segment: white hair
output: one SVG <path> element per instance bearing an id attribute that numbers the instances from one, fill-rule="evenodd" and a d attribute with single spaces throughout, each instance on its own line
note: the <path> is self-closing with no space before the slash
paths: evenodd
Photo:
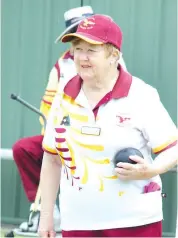
<path id="1" fill-rule="evenodd" d="M 127 68 L 124 60 L 121 52 L 120 53 L 120 57 L 118 61 L 118 64 L 121 64 L 122 68 L 126 71 L 127 71 Z"/>

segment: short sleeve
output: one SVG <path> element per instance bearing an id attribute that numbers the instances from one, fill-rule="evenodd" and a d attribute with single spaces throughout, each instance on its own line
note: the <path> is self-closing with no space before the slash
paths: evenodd
<path id="1" fill-rule="evenodd" d="M 173 145 L 177 143 L 178 136 L 178 132 L 176 127 L 167 111 L 161 102 L 158 93 L 156 89 L 152 88 L 150 91 L 150 94 L 146 95 L 146 101 L 143 106 L 142 114 L 144 119 L 143 128 L 143 134 L 146 140 L 150 143 L 153 153 L 157 154 Z"/>

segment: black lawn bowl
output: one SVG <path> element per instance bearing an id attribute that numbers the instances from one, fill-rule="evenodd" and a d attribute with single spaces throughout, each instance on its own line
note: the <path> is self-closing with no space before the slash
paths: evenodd
<path id="1" fill-rule="evenodd" d="M 115 167 L 117 167 L 117 163 L 121 162 L 133 164 L 136 164 L 136 162 L 130 159 L 129 156 L 138 156 L 142 158 L 144 158 L 141 152 L 137 149 L 130 147 L 129 148 L 125 148 L 121 150 L 116 153 L 113 160 Z"/>

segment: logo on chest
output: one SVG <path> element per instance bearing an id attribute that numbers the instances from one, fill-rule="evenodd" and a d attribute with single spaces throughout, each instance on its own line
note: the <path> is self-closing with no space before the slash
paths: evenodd
<path id="1" fill-rule="evenodd" d="M 130 126 L 131 124 L 131 116 L 129 114 L 123 113 L 117 113 L 116 116 L 116 125 L 121 126 Z"/>

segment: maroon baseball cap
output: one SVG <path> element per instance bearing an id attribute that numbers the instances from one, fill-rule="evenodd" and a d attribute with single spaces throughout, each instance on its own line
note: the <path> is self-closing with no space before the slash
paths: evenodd
<path id="1" fill-rule="evenodd" d="M 76 33 L 72 33 L 64 35 L 61 39 L 62 42 L 68 42 L 72 40 L 75 37 L 82 39 L 92 44 L 101 44 L 110 43 L 120 50 L 121 49 L 122 41 L 122 32 L 119 26 L 108 16 L 97 14 L 95 15 L 90 17 L 83 20 L 79 25 L 77 29 Z"/>

